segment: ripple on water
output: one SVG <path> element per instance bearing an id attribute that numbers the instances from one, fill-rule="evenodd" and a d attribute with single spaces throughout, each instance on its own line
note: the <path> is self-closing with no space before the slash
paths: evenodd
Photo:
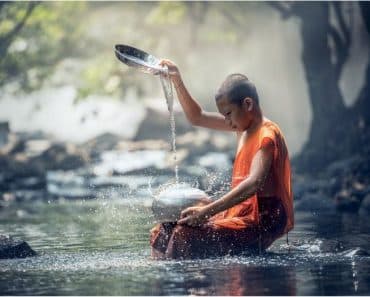
<path id="1" fill-rule="evenodd" d="M 122 245 L 104 250 L 95 251 L 91 249 L 87 251 L 69 252 L 60 250 L 56 252 L 45 252 L 35 257 L 24 259 L 1 260 L 0 272 L 15 271 L 84 271 L 100 271 L 119 270 L 127 272 L 141 268 L 149 268 L 152 270 L 160 269 L 171 270 L 181 267 L 185 267 L 189 270 L 196 271 L 203 268 L 215 267 L 219 268 L 231 266 L 236 264 L 243 265 L 264 267 L 275 266 L 289 266 L 310 265 L 316 262 L 319 264 L 330 263 L 347 262 L 351 259 L 370 259 L 369 255 L 360 248 L 355 248 L 339 252 L 321 252 L 322 240 L 316 239 L 312 242 L 296 243 L 290 245 L 282 244 L 271 250 L 262 254 L 258 255 L 227 256 L 223 257 L 189 260 L 164 260 L 158 261 L 150 258 L 150 251 L 147 249 L 139 251 L 130 251 L 122 249 Z"/>

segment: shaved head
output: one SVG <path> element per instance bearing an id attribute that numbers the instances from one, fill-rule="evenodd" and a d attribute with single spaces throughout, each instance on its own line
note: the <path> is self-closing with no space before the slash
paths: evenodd
<path id="1" fill-rule="evenodd" d="M 216 101 L 222 98 L 227 98 L 230 102 L 240 106 L 245 98 L 248 97 L 252 98 L 259 106 L 259 101 L 258 94 L 256 88 L 254 84 L 248 80 L 247 76 L 242 74 L 234 73 L 236 74 L 231 74 L 227 77 L 218 90 L 215 97 Z"/>

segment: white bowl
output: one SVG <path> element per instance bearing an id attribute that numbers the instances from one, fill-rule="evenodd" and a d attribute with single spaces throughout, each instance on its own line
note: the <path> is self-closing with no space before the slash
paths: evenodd
<path id="1" fill-rule="evenodd" d="M 175 222 L 180 219 L 181 211 L 191 206 L 208 204 L 210 200 L 205 192 L 199 189 L 190 187 L 189 185 L 183 184 L 176 184 L 168 187 L 163 190 L 157 195 L 154 198 L 152 205 L 152 210 L 155 218 L 157 222 Z"/>

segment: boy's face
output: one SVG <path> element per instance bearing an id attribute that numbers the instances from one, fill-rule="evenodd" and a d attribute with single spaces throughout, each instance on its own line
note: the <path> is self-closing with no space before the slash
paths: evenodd
<path id="1" fill-rule="evenodd" d="M 243 105 L 239 106 L 236 104 L 230 102 L 228 98 L 223 97 L 216 102 L 219 111 L 225 118 L 226 123 L 233 129 L 236 131 L 244 131 L 250 126 L 251 120 L 251 116 L 249 111 L 248 113 L 248 102 L 243 101 Z"/>

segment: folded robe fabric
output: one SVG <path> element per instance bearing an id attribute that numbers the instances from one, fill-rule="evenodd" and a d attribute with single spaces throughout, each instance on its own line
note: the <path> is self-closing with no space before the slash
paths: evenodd
<path id="1" fill-rule="evenodd" d="M 270 121 L 265 121 L 258 130 L 251 135 L 249 135 L 247 139 L 236 156 L 234 164 L 232 180 L 232 188 L 235 187 L 248 176 L 252 161 L 257 151 L 267 145 L 273 144 L 274 152 L 273 160 L 271 165 L 270 174 L 275 186 L 273 197 L 278 197 L 283 205 L 287 219 L 284 229 L 284 234 L 292 229 L 294 225 L 293 198 L 291 187 L 291 171 L 288 153 L 284 138 L 278 126 L 274 123 Z M 213 218 L 213 224 L 234 229 L 242 229 L 252 224 L 258 224 L 259 221 L 258 200 L 257 194 L 229 209 L 217 215 Z"/>
<path id="2" fill-rule="evenodd" d="M 203 226 L 195 228 L 173 224 L 159 224 L 151 230 L 152 255 L 157 256 L 159 255 L 172 258 L 202 256 L 209 254 L 221 255 L 226 253 L 239 252 L 245 248 L 254 248 L 258 245 L 264 249 L 279 237 L 294 227 L 293 200 L 291 188 L 291 178 L 290 165 L 287 148 L 282 134 L 277 125 L 270 121 L 265 121 L 253 134 L 249 135 L 238 152 L 235 159 L 232 178 L 232 187 L 235 187 L 248 176 L 252 160 L 258 150 L 267 145 L 273 145 L 273 158 L 269 175 L 274 181 L 275 188 L 273 197 L 260 197 L 256 194 L 231 208 L 214 216 Z"/>

